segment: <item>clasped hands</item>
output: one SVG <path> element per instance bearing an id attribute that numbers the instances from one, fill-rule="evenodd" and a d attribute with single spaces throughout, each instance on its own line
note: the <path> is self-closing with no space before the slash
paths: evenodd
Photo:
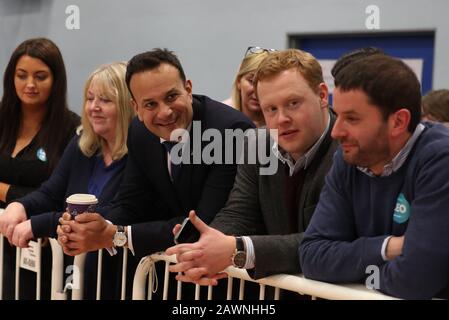
<path id="1" fill-rule="evenodd" d="M 59 220 L 60 225 L 57 227 L 58 241 L 62 247 L 65 254 L 72 256 L 91 251 L 98 250 L 104 248 L 112 247 L 113 234 L 115 233 L 115 226 L 109 223 L 98 213 L 85 213 L 77 215 L 74 220 L 69 213 L 65 212 Z"/>
<path id="2" fill-rule="evenodd" d="M 164 252 L 168 255 L 176 254 L 177 263 L 169 267 L 170 271 L 179 273 L 175 278 L 180 281 L 195 283 L 201 285 L 217 285 L 219 280 L 228 276 L 222 271 L 232 264 L 231 259 L 236 247 L 235 237 L 226 235 L 215 229 L 210 227 L 197 217 L 194 211 L 190 211 L 189 218 L 193 224 L 200 233 L 200 239 L 194 243 L 182 243 L 169 248 Z M 173 234 L 176 234 L 180 229 L 182 225 L 178 224 L 173 229 Z"/>

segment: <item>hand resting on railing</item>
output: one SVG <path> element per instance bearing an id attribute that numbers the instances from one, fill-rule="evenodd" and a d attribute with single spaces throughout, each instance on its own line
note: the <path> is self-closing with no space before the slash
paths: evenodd
<path id="1" fill-rule="evenodd" d="M 17 202 L 13 202 L 8 205 L 4 211 L 0 216 L 0 233 L 4 235 L 8 240 L 12 244 L 14 230 L 17 225 L 23 221 L 27 220 L 27 216 L 24 208 L 22 204 Z"/>

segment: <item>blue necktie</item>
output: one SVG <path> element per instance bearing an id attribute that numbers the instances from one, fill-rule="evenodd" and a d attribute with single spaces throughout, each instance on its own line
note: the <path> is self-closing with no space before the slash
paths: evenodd
<path id="1" fill-rule="evenodd" d="M 171 160 L 171 179 L 172 181 L 176 181 L 179 177 L 180 172 L 181 168 L 181 164 L 174 164 Z M 170 153 L 172 149 L 177 143 L 178 142 L 167 141 L 165 141 L 161 144 L 163 144 L 167 152 Z"/>

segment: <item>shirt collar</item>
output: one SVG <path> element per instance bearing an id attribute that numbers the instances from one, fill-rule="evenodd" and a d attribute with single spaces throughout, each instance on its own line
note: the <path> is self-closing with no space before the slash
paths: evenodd
<path id="1" fill-rule="evenodd" d="M 190 137 L 190 132 L 192 125 L 192 123 L 190 123 L 186 130 L 183 133 L 179 138 L 178 136 L 178 142 L 184 143 L 184 144 L 189 141 Z M 163 142 L 168 141 L 160 137 L 160 143 L 163 144 Z"/>
<path id="2" fill-rule="evenodd" d="M 275 156 L 283 163 L 288 165 L 289 169 L 289 175 L 292 176 L 300 170 L 303 169 L 307 169 L 314 157 L 322 142 L 326 136 L 330 128 L 330 117 L 329 115 L 326 128 L 323 133 L 320 137 L 309 150 L 296 161 L 291 157 L 291 155 L 280 147 L 277 142 L 274 142 L 272 149 Z"/>
<path id="3" fill-rule="evenodd" d="M 398 153 L 392 160 L 391 162 L 387 163 L 384 167 L 383 171 L 379 177 L 385 177 L 389 176 L 401 168 L 419 137 L 422 133 L 426 127 L 421 123 L 419 123 L 414 132 L 402 149 Z M 357 166 L 357 169 L 371 177 L 377 177 L 369 168 Z"/>

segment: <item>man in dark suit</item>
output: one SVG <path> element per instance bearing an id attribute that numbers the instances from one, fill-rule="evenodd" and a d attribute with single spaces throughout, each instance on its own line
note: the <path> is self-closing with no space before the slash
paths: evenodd
<path id="1" fill-rule="evenodd" d="M 199 242 L 181 244 L 168 249 L 167 254 L 176 254 L 179 263 L 170 267 L 172 272 L 185 272 L 176 276 L 179 280 L 207 285 L 215 285 L 220 277 L 225 276 L 219 272 L 230 266 L 247 269 L 249 275 L 257 279 L 279 273 L 300 273 L 298 247 L 316 206 L 325 177 L 332 164 L 332 158 L 337 145 L 330 136 L 336 115 L 328 108 L 328 90 L 323 80 L 322 71 L 318 61 L 311 55 L 300 50 L 290 49 L 283 51 L 272 53 L 259 65 L 254 80 L 255 90 L 267 124 L 267 129 L 276 129 L 279 135 L 270 144 L 272 153 L 278 161 L 278 169 L 273 175 L 260 175 L 260 169 L 265 166 L 259 163 L 239 165 L 235 183 L 226 206 L 219 212 L 209 227 L 191 211 L 190 218 L 201 234 Z M 175 226 L 174 232 L 179 231 L 179 226 Z"/>
<path id="2" fill-rule="evenodd" d="M 128 63 L 126 78 L 138 116 L 130 125 L 128 139 L 128 159 L 122 184 L 116 198 L 115 205 L 106 217 L 114 224 L 109 224 L 97 214 L 78 215 L 73 221 L 60 221 L 64 225 L 58 228 L 59 240 L 67 254 L 73 255 L 102 248 L 109 248 L 127 246 L 137 256 L 143 256 L 164 250 L 174 242 L 171 232 L 176 223 L 180 223 L 190 210 L 195 210 L 203 220 L 210 222 L 218 211 L 224 206 L 234 182 L 237 166 L 235 160 L 230 164 L 225 164 L 225 154 L 236 149 L 236 142 L 223 139 L 219 150 L 210 151 L 210 138 L 204 137 L 206 131 L 224 137 L 226 129 L 246 130 L 253 127 L 252 122 L 241 113 L 205 96 L 193 95 L 191 81 L 187 80 L 180 62 L 173 53 L 165 49 L 155 49 L 135 56 Z M 176 165 L 174 159 L 178 156 L 183 159 L 181 165 Z M 209 152 L 216 161 L 210 162 L 207 158 Z"/>

